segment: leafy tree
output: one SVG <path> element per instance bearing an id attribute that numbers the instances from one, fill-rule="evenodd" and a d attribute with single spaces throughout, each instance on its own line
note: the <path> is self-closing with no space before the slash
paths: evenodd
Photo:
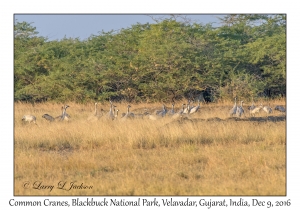
<path id="1" fill-rule="evenodd" d="M 25 22 L 16 22 L 14 26 L 15 41 L 14 46 L 14 88 L 15 100 L 40 101 L 71 101 L 83 102 L 93 100 L 106 100 L 110 99 L 132 101 L 173 101 L 184 97 L 189 98 L 204 91 L 210 91 L 211 99 L 225 99 L 237 96 L 245 99 L 258 96 L 284 96 L 286 89 L 286 22 L 285 15 L 228 15 L 221 17 L 221 27 L 215 28 L 210 24 L 204 25 L 192 22 L 184 16 L 172 15 L 168 18 L 162 17 L 156 20 L 156 24 L 142 24 L 138 23 L 128 28 L 117 31 L 102 32 L 97 35 L 92 35 L 86 40 L 81 41 L 77 38 L 64 38 L 60 40 L 49 41 L 44 37 L 39 37 L 35 27 Z"/>

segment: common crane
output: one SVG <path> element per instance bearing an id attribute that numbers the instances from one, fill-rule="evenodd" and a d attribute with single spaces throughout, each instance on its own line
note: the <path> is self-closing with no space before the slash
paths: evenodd
<path id="1" fill-rule="evenodd" d="M 243 103 L 243 101 L 241 101 L 241 104 L 238 108 L 237 106 L 236 115 L 239 117 L 241 117 L 242 114 L 244 114 Z"/>
<path id="2" fill-rule="evenodd" d="M 237 106 L 236 101 L 237 98 L 235 96 L 235 103 L 233 107 L 230 111 L 230 115 L 232 116 L 236 114 L 237 110 Z"/>
<path id="3" fill-rule="evenodd" d="M 113 120 L 114 120 L 114 116 L 113 109 L 115 107 L 117 107 L 113 105 L 111 101 L 110 102 L 110 109 L 108 113 L 107 114 L 107 118 Z"/>
<path id="4" fill-rule="evenodd" d="M 95 108 L 94 113 L 90 116 L 88 118 L 89 121 L 95 121 L 100 119 L 103 115 L 102 111 L 104 110 L 102 109 L 101 108 L 101 113 L 98 112 L 97 105 L 99 103 L 95 102 Z"/>
<path id="5" fill-rule="evenodd" d="M 151 114 L 147 112 L 143 114 L 145 115 L 144 116 L 149 119 L 152 120 L 156 120 L 160 119 L 165 116 L 166 112 L 167 114 L 167 108 L 166 110 L 165 105 L 163 105 L 163 109 L 161 110 L 157 110 L 153 112 L 155 113 Z"/>
<path id="6" fill-rule="evenodd" d="M 275 110 L 282 112 L 286 112 L 286 109 L 282 106 L 277 105 L 275 108 Z"/>
<path id="7" fill-rule="evenodd" d="M 271 113 L 272 113 L 272 107 L 271 109 L 270 104 L 269 102 L 269 106 L 264 106 L 263 109 L 267 114 L 267 115 Z"/>
<path id="8" fill-rule="evenodd" d="M 56 119 L 51 116 L 47 114 L 45 114 L 41 117 L 47 120 L 48 121 L 52 122 Z"/>
<path id="9" fill-rule="evenodd" d="M 118 114 L 119 110 L 117 109 L 115 110 L 114 108 L 114 118 L 117 119 L 118 118 Z"/>
<path id="10" fill-rule="evenodd" d="M 55 120 L 60 121 L 64 121 L 64 120 L 68 121 L 70 119 L 70 115 L 67 114 L 66 111 L 67 108 L 71 106 L 65 105 L 63 107 L 62 105 L 61 111 L 62 109 L 62 114 L 54 118 Z"/>
<path id="11" fill-rule="evenodd" d="M 162 117 L 164 117 L 166 115 L 167 111 L 167 110 L 164 104 L 163 105 L 163 109 L 155 114 Z"/>
<path id="12" fill-rule="evenodd" d="M 174 115 L 175 114 L 174 107 L 174 105 L 176 104 L 172 103 L 172 109 L 168 111 L 168 113 L 166 114 L 170 115 Z"/>
<path id="13" fill-rule="evenodd" d="M 180 110 L 172 116 L 173 119 L 177 119 L 178 118 L 183 114 L 185 106 L 185 104 L 182 104 L 182 109 Z"/>
<path id="14" fill-rule="evenodd" d="M 182 114 L 188 114 L 190 110 L 190 100 L 188 100 L 187 107 L 184 109 Z"/>
<path id="15" fill-rule="evenodd" d="M 70 116 L 66 113 L 66 109 L 71 106 L 67 105 L 64 105 L 63 109 L 63 113 L 61 119 L 61 121 L 66 120 L 67 122 L 70 118 Z"/>
<path id="16" fill-rule="evenodd" d="M 98 110 L 97 106 L 98 104 L 99 103 L 95 102 L 95 107 L 94 114 L 93 115 L 99 118 L 103 116 L 103 113 L 102 112 L 105 110 L 101 109 L 101 113 L 99 113 Z"/>
<path id="17" fill-rule="evenodd" d="M 56 122 L 57 121 L 61 120 L 64 113 L 64 106 L 62 106 L 61 109 L 62 114 L 56 117 L 55 118 Z"/>
<path id="18" fill-rule="evenodd" d="M 252 105 L 248 107 L 248 111 L 249 109 L 251 113 L 251 110 L 253 110 L 257 107 L 254 105 L 254 101 L 252 96 Z"/>
<path id="19" fill-rule="evenodd" d="M 260 110 L 264 108 L 263 107 L 261 104 L 260 106 L 256 107 L 255 108 L 250 110 L 250 114 L 251 116 L 255 116 L 256 113 L 260 112 Z"/>
<path id="20" fill-rule="evenodd" d="M 130 112 L 130 109 L 131 105 L 128 105 L 127 108 L 127 113 L 120 119 L 123 121 L 127 119 L 133 119 L 134 118 L 134 114 Z"/>
<path id="21" fill-rule="evenodd" d="M 200 100 L 198 100 L 198 105 L 194 107 L 190 108 L 189 114 L 191 114 L 197 112 L 200 108 Z"/>

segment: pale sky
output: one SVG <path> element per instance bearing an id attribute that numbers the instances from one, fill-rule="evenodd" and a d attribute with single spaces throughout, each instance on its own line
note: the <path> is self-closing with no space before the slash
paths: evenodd
<path id="1" fill-rule="evenodd" d="M 19 22 L 25 21 L 33 24 L 31 25 L 37 28 L 36 29 L 39 33 L 40 36 L 47 37 L 49 41 L 54 40 L 59 40 L 65 37 L 70 38 L 78 38 L 82 40 L 86 39 L 92 35 L 98 35 L 98 32 L 104 31 L 117 30 L 123 28 L 127 28 L 137 23 L 138 22 L 143 24 L 148 22 L 151 23 L 155 23 L 150 17 L 144 14 L 130 14 L 132 15 L 124 14 L 81 14 L 77 15 L 73 14 L 72 15 L 68 14 L 24 14 L 26 15 L 15 14 L 13 18 Z M 191 14 L 187 17 L 196 22 L 204 24 L 211 23 L 215 26 L 219 21 L 217 17 L 222 15 L 218 14 L 191 15 Z M 162 17 L 164 15 L 154 15 L 158 17 Z M 164 17 L 168 17 L 166 14 Z"/>

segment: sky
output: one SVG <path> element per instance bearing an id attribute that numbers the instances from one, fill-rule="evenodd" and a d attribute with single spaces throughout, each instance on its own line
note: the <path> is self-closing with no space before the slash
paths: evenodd
<path id="1" fill-rule="evenodd" d="M 30 24 L 35 27 L 40 36 L 47 37 L 49 41 L 55 40 L 59 40 L 65 37 L 68 38 L 78 38 L 82 40 L 86 39 L 92 35 L 98 35 L 102 30 L 106 31 L 114 30 L 118 30 L 122 28 L 127 28 L 137 23 L 155 23 L 153 19 L 147 15 L 143 14 L 133 14 L 129 15 L 113 14 L 82 14 L 78 15 L 74 14 L 15 14 L 14 17 L 15 21 L 20 22 L 26 21 L 33 24 Z M 217 17 L 222 16 L 217 14 L 206 14 L 204 15 L 188 15 L 187 17 L 196 22 L 204 24 L 211 23 L 215 26 L 219 21 Z M 169 17 L 166 15 L 153 15 L 156 17 Z"/>

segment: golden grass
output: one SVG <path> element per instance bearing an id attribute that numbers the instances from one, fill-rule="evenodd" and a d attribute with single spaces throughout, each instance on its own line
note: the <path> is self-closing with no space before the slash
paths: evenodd
<path id="1" fill-rule="evenodd" d="M 153 121 L 148 119 L 120 121 L 120 120 L 111 121 L 103 119 L 95 122 L 90 122 L 86 119 L 93 113 L 94 105 L 89 103 L 85 105 L 69 103 L 70 107 L 67 111 L 72 117 L 70 122 L 54 122 L 50 123 L 41 117 L 45 113 L 55 116 L 60 115 L 61 104 L 44 103 L 33 106 L 29 104 L 15 103 L 14 160 L 15 195 L 286 195 L 286 122 L 214 121 L 199 121 L 179 123 L 169 118 Z M 200 112 L 195 114 L 192 118 L 208 119 L 214 117 L 225 119 L 232 104 L 223 103 L 219 104 L 202 105 Z M 58 182 L 65 183 L 65 189 L 73 182 L 94 187 L 91 189 L 76 189 L 66 190 L 58 189 Z M 160 109 L 162 104 L 132 104 L 132 111 L 142 113 L 145 108 Z M 32 114 L 36 116 L 38 126 L 31 124 L 23 124 L 21 120 L 23 114 Z M 120 113 L 126 112 L 126 103 L 117 104 Z M 284 101 L 272 101 L 270 106 L 279 105 L 285 105 Z M 109 104 L 99 104 L 98 109 L 109 109 Z M 34 189 L 43 186 L 54 186 L 53 190 L 45 189 Z M 271 115 L 282 115 L 277 112 Z M 265 117 L 264 112 L 259 115 Z M 175 106 L 180 109 L 179 105 Z"/>

